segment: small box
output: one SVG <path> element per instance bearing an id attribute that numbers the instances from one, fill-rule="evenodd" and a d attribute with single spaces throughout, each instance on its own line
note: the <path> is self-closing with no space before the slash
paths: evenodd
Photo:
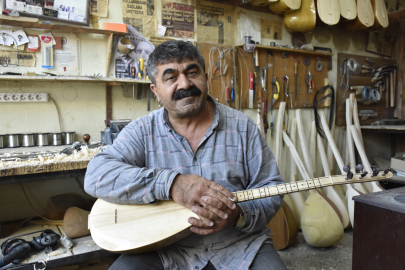
<path id="1" fill-rule="evenodd" d="M 104 30 L 108 30 L 120 32 L 127 33 L 127 26 L 126 24 L 116 23 L 110 23 L 104 22 L 103 24 L 103 28 Z"/>
<path id="2" fill-rule="evenodd" d="M 405 152 L 401 152 L 403 153 L 398 153 L 393 157 L 391 159 L 391 168 L 404 172 L 405 172 Z"/>

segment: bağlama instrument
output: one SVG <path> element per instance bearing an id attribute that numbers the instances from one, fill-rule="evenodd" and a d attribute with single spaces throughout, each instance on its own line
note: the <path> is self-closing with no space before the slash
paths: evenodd
<path id="1" fill-rule="evenodd" d="M 160 201 L 156 204 L 128 205 L 120 205 L 107 202 L 99 198 L 94 205 L 89 216 L 89 226 L 93 240 L 99 247 L 113 252 L 126 253 L 139 253 L 148 252 L 160 249 L 174 243 L 191 234 L 188 218 L 192 216 L 199 218 L 191 210 L 182 206 L 171 200 L 165 201 Z M 347 175 L 338 175 L 308 179 L 292 183 L 287 183 L 236 192 L 232 193 L 236 196 L 236 203 L 282 195 L 300 191 L 311 190 L 330 186 L 384 180 L 392 177 L 394 175 L 388 170 L 383 172 L 373 171 L 372 173 L 352 174 L 349 169 Z"/>

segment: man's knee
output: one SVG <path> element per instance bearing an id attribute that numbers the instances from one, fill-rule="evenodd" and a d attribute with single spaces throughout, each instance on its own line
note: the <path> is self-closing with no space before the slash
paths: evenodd
<path id="1" fill-rule="evenodd" d="M 255 270 L 267 269 L 268 270 L 285 270 L 287 269 L 283 261 L 276 250 L 275 251 L 274 245 L 270 242 L 265 242 L 260 249 L 251 265 L 250 269 Z"/>
<path id="2" fill-rule="evenodd" d="M 155 252 L 149 252 L 151 253 L 137 254 L 125 254 L 120 256 L 111 266 L 108 270 L 129 270 L 133 269 L 158 270 L 163 270 L 164 268 L 159 255 Z"/>

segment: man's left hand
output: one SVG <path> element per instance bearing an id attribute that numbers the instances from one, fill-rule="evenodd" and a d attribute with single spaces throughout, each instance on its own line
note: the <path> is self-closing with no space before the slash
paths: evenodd
<path id="1" fill-rule="evenodd" d="M 203 220 L 206 219 L 202 216 L 207 214 L 210 210 L 205 208 L 210 208 L 210 202 L 208 201 L 205 203 L 208 205 L 203 208 L 197 207 L 192 209 L 195 214 L 199 215 L 200 219 L 192 217 L 188 218 L 188 222 L 193 225 L 190 230 L 194 233 L 201 235 L 208 235 L 213 233 L 218 232 L 229 227 L 234 227 L 236 224 L 239 217 L 240 209 L 237 204 L 235 209 L 228 209 L 226 212 L 228 216 L 226 219 L 218 218 L 214 219 L 214 225 L 210 227 L 206 225 Z"/>

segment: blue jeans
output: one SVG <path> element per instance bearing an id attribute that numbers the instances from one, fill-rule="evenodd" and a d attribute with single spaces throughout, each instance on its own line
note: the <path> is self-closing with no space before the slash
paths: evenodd
<path id="1" fill-rule="evenodd" d="M 164 270 L 164 268 L 158 253 L 154 252 L 139 254 L 121 255 L 111 266 L 108 270 L 133 270 L 137 269 L 148 270 Z M 272 243 L 264 243 L 255 258 L 250 267 L 251 270 L 287 270 L 286 266 L 275 249 Z M 202 270 L 216 270 L 216 268 L 209 262 L 207 266 Z"/>

